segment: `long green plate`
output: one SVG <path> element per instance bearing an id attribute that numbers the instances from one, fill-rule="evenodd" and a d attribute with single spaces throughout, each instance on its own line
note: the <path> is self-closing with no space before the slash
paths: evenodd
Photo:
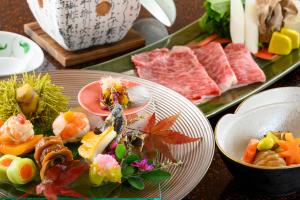
<path id="1" fill-rule="evenodd" d="M 290 55 L 280 57 L 273 61 L 265 61 L 260 59 L 256 59 L 257 62 L 266 74 L 267 80 L 265 83 L 259 84 L 255 84 L 248 86 L 231 90 L 218 97 L 197 106 L 205 113 L 207 117 L 211 117 L 228 108 L 238 103 L 249 96 L 258 92 L 269 86 L 273 83 L 281 78 L 296 68 L 300 63 L 300 50 L 298 49 L 293 51 Z M 134 69 L 134 66 L 131 61 L 131 56 L 135 54 L 151 50 L 157 48 L 161 48 L 165 47 L 170 48 L 176 45 L 183 45 L 194 42 L 199 41 L 207 36 L 207 33 L 204 33 L 199 27 L 196 22 L 195 22 L 173 34 L 166 38 L 153 44 L 140 49 L 122 56 L 106 62 L 89 67 L 86 69 L 93 69 L 107 71 L 119 72 L 123 72 Z"/>

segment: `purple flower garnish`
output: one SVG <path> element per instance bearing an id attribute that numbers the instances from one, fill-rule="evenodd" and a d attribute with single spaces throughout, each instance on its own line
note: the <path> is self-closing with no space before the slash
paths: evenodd
<path id="1" fill-rule="evenodd" d="M 148 164 L 148 159 L 146 158 L 138 162 L 133 162 L 131 165 L 131 166 L 139 168 L 141 171 L 150 171 L 154 169 L 154 165 L 152 164 Z"/>

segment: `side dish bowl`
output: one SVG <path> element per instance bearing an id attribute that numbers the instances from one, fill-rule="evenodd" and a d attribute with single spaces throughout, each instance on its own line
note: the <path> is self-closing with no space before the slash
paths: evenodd
<path id="1" fill-rule="evenodd" d="M 299 101 L 300 101 L 300 87 L 279 87 L 281 88 L 276 88 L 267 90 L 254 95 L 248 98 L 239 105 L 235 112 L 236 113 L 244 113 L 257 108 L 260 107 L 276 103 L 294 102 Z"/>
<path id="2" fill-rule="evenodd" d="M 248 143 L 251 138 L 262 138 L 267 131 L 291 131 L 296 137 L 300 137 L 300 125 L 299 121 L 300 117 L 300 102 L 291 102 L 289 103 L 278 103 L 265 106 L 244 113 L 232 114 L 228 114 L 221 118 L 216 127 L 215 132 L 215 137 L 216 143 L 222 155 L 223 160 L 232 174 L 239 180 L 249 185 L 249 188 L 255 188 L 255 190 L 266 193 L 270 195 L 286 195 L 300 190 L 300 166 L 292 166 L 280 168 L 263 167 L 245 163 L 241 160 Z"/>

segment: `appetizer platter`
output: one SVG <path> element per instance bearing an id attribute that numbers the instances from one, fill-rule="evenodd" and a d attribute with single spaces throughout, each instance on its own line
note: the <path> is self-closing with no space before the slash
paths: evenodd
<path id="1" fill-rule="evenodd" d="M 114 73 L 78 70 L 63 70 L 40 74 L 25 74 L 4 79 L 0 81 L 0 94 L 1 98 L 0 115 L 1 120 L 0 137 L 0 175 L 1 195 L 7 197 L 44 196 L 50 199 L 56 199 L 60 196 L 97 198 L 114 197 L 160 197 L 164 199 L 181 199 L 197 185 L 206 172 L 212 160 L 214 149 L 214 143 L 212 131 L 208 121 L 203 114 L 190 101 L 173 91 L 156 83 L 132 77 Z M 94 105 L 90 108 L 99 108 L 107 114 L 91 112 L 84 107 L 89 102 Z"/>
<path id="2" fill-rule="evenodd" d="M 262 1 L 258 0 L 236 1 L 224 0 L 216 2 L 211 0 L 204 1 L 205 14 L 197 21 L 168 37 L 151 45 L 104 63 L 87 68 L 92 69 L 122 72 L 133 70 L 133 75 L 159 83 L 176 91 L 192 101 L 209 117 L 239 102 L 245 98 L 265 88 L 297 67 L 300 61 L 299 44 L 299 1 Z"/>

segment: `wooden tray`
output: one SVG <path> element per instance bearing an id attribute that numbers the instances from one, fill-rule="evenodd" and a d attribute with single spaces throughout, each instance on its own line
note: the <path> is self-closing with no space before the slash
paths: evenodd
<path id="1" fill-rule="evenodd" d="M 123 40 L 112 44 L 99 46 L 73 52 L 65 50 L 57 43 L 46 33 L 40 27 L 37 22 L 33 22 L 24 25 L 24 32 L 28 35 L 36 42 L 47 52 L 52 56 L 60 63 L 65 67 L 66 67 L 87 62 L 112 56 L 118 54 L 125 53 L 144 46 L 145 42 L 143 38 L 135 31 L 132 29 L 130 30 Z"/>

